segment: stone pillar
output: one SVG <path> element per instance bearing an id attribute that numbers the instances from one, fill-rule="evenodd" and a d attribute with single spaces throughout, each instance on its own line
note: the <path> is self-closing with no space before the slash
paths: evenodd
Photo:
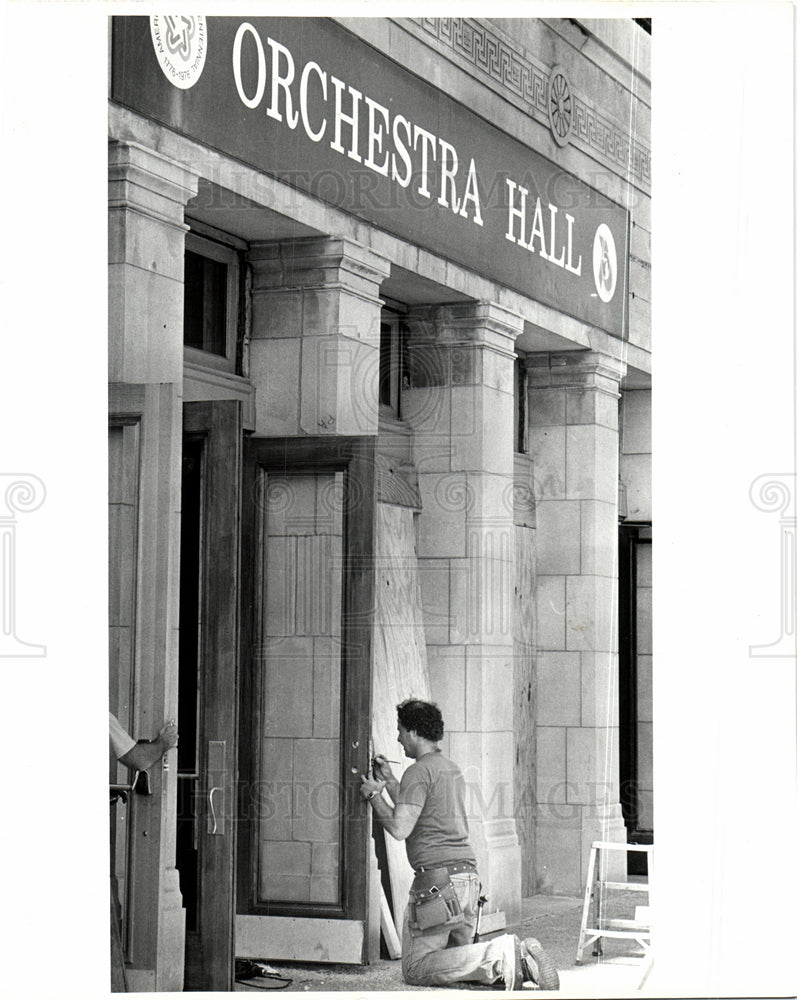
<path id="1" fill-rule="evenodd" d="M 184 206 L 197 191 L 198 176 L 187 167 L 138 144 L 114 141 L 109 144 L 109 328 L 109 382 L 181 384 L 183 373 L 183 284 L 185 223 Z"/>
<path id="2" fill-rule="evenodd" d="M 626 841 L 619 799 L 617 580 L 618 505 L 618 386 L 626 368 L 622 362 L 601 354 L 580 351 L 557 354 L 535 354 L 527 356 L 530 457 L 534 460 L 537 525 L 537 596 L 538 618 L 537 655 L 537 877 L 553 891 L 579 893 L 584 887 L 590 843 L 595 840 Z M 615 856 L 615 872 L 624 862 L 622 855 Z"/>
<path id="3" fill-rule="evenodd" d="M 378 383 L 381 306 L 378 287 L 389 274 L 390 262 L 376 253 L 347 239 L 315 238 L 252 244 L 249 257 L 252 268 L 252 336 L 250 350 L 250 376 L 257 389 L 256 433 L 263 436 L 376 435 L 378 430 Z"/>
<path id="4" fill-rule="evenodd" d="M 132 599 L 135 635 L 131 702 L 113 706 L 136 738 L 155 736 L 166 718 L 177 718 L 178 674 L 180 499 L 182 432 L 183 315 L 184 205 L 197 191 L 198 176 L 189 168 L 139 144 L 113 141 L 109 147 L 109 382 L 140 386 L 141 407 L 129 419 L 140 422 L 136 593 Z M 134 991 L 181 991 L 183 983 L 184 915 L 175 860 L 176 814 L 176 751 L 171 751 L 151 772 L 153 796 L 134 796 L 129 809 L 130 867 L 125 915 L 129 986 Z"/>
<path id="5" fill-rule="evenodd" d="M 408 361 L 410 386 L 402 394 L 402 415 L 413 429 L 413 457 L 418 473 L 423 507 L 418 519 L 418 549 L 432 698 L 440 704 L 446 724 L 446 749 L 464 772 L 468 785 L 474 844 L 492 908 L 503 910 L 510 924 L 520 916 L 520 850 L 515 827 L 513 795 L 513 669 L 512 592 L 514 459 L 513 448 L 513 377 L 514 339 L 523 326 L 522 318 L 491 302 L 420 308 L 409 319 Z"/>

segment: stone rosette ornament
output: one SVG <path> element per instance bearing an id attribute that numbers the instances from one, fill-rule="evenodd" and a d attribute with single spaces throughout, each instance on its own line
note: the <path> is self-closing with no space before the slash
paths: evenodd
<path id="1" fill-rule="evenodd" d="M 554 66 L 550 73 L 548 89 L 548 111 L 549 123 L 554 140 L 561 147 L 566 146 L 570 139 L 573 124 L 574 102 L 572 91 L 567 75 L 561 66 Z"/>

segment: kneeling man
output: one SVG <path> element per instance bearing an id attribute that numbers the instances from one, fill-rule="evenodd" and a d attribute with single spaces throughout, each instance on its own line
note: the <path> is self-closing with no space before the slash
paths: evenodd
<path id="1" fill-rule="evenodd" d="M 473 943 L 481 886 L 470 841 L 464 801 L 465 781 L 458 767 L 442 754 L 439 744 L 444 732 L 442 715 L 437 705 L 411 698 L 398 706 L 398 740 L 407 756 L 414 761 L 398 782 L 384 756 L 375 757 L 372 778 L 363 774 L 361 793 L 372 806 L 380 822 L 392 837 L 406 842 L 407 857 L 415 875 L 404 919 L 402 939 L 402 972 L 409 985 L 443 986 L 458 982 L 501 984 L 509 991 L 521 989 L 524 982 L 535 988 L 557 990 L 560 984 L 555 967 L 536 939 L 505 934 L 488 941 Z M 391 807 L 381 793 L 386 789 L 395 805 Z"/>

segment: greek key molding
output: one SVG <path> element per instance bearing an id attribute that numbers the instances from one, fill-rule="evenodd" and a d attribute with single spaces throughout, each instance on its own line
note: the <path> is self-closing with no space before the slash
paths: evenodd
<path id="1" fill-rule="evenodd" d="M 549 127 L 549 82 L 552 68 L 532 59 L 511 46 L 482 22 L 469 18 L 410 18 L 425 34 L 467 61 L 483 76 L 499 87 L 511 102 L 545 126 Z M 605 162 L 646 190 L 651 190 L 651 149 L 590 103 L 579 91 L 572 91 L 573 115 L 570 142 Z"/>
<path id="2" fill-rule="evenodd" d="M 443 18 L 413 18 L 425 31 L 469 61 L 492 80 L 501 85 L 517 98 L 536 109 L 547 122 L 548 69 L 539 63 L 535 63 L 506 44 L 482 24 L 473 19 L 447 17 Z"/>

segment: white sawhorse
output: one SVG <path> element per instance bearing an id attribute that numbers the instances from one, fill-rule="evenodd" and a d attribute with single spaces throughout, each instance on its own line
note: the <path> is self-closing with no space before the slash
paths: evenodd
<path id="1" fill-rule="evenodd" d="M 581 924 L 576 959 L 576 964 L 581 964 L 584 950 L 591 944 L 595 944 L 594 955 L 602 955 L 602 938 L 628 939 L 636 941 L 646 952 L 646 967 L 651 957 L 650 894 L 653 878 L 653 845 L 600 842 L 594 842 L 591 847 Z M 601 851 L 640 851 L 648 854 L 648 883 L 617 882 L 604 879 Z M 634 920 L 608 919 L 604 916 L 605 902 L 605 892 L 610 889 L 638 891 L 648 893 L 648 907 L 638 907 Z M 595 896 L 594 926 L 588 926 L 591 900 Z"/>

